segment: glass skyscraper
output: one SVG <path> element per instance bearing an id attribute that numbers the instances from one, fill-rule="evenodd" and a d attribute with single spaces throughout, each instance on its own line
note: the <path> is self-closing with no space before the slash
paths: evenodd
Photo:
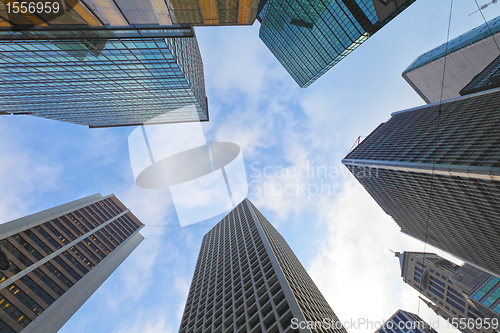
<path id="1" fill-rule="evenodd" d="M 18 33 L 16 39 L 0 40 L 0 83 L 2 87 L 0 94 L 0 103 L 3 113 L 26 114 L 96 127 L 138 125 L 146 123 L 165 123 L 209 120 L 205 91 L 202 60 L 192 28 L 171 28 L 170 30 L 160 29 L 139 30 L 127 29 L 110 31 L 90 29 L 72 33 L 61 31 L 47 31 L 37 34 L 31 30 Z M 27 40 L 27 36 L 35 37 Z"/>
<path id="2" fill-rule="evenodd" d="M 147 25 L 156 26 L 168 26 L 174 24 L 214 25 L 252 25 L 256 17 L 259 0 L 227 0 L 223 1 L 207 0 L 193 0 L 189 1 L 183 0 L 157 1 L 136 0 L 132 1 L 122 0 L 58 0 L 50 3 L 50 14 L 44 6 L 40 12 L 36 6 L 31 8 L 31 15 L 24 15 L 13 7 L 13 3 L 5 2 L 0 2 L 0 28 L 26 29 L 34 25 L 40 27 L 52 27 L 67 25 L 77 25 L 106 26 L 110 28 Z M 34 3 L 40 2 L 45 4 L 45 1 L 35 1 Z"/>
<path id="3" fill-rule="evenodd" d="M 376 0 L 269 0 L 258 14 L 261 25 L 259 37 L 293 78 L 299 86 L 306 88 L 365 41 L 372 35 L 415 1 L 411 0 L 382 1 Z"/>
<path id="4" fill-rule="evenodd" d="M 278 232 L 252 204 L 246 199 L 204 236 L 180 326 L 179 333 L 220 332 L 230 333 L 293 332 L 347 332 L 284 239 Z M 312 321 L 321 321 L 324 326 L 311 329 L 303 326 Z"/>
<path id="5" fill-rule="evenodd" d="M 377 202 L 396 222 L 404 232 L 491 272 L 500 274 L 500 254 L 498 250 L 500 207 L 500 88 L 446 101 L 441 104 L 437 103 L 393 113 L 391 119 L 379 126 L 344 158 L 342 162 Z"/>
<path id="6" fill-rule="evenodd" d="M 113 194 L 102 198 L 101 194 L 96 194 L 0 225 L 0 246 L 11 262 L 9 269 L 0 273 L 0 331 L 5 333 L 30 332 L 56 333 L 66 322 L 85 302 L 144 239 L 139 232 L 143 225 Z"/>

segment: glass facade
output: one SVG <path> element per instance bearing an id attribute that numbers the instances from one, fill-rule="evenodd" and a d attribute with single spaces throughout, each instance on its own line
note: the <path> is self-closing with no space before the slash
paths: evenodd
<path id="1" fill-rule="evenodd" d="M 382 4 L 371 0 L 269 0 L 259 15 L 261 26 L 259 35 L 261 39 L 298 84 L 303 88 L 307 87 L 332 67 L 344 58 L 394 17 L 415 1 L 409 0 L 396 7 L 390 15 L 379 16 L 375 7 Z"/>
<path id="2" fill-rule="evenodd" d="M 97 127 L 136 125 L 147 123 L 164 123 L 208 120 L 208 112 L 204 84 L 202 63 L 196 39 L 192 38 L 118 38 L 100 39 L 93 43 L 99 47 L 92 49 L 81 40 L 28 40 L 0 41 L 0 82 L 3 88 L 0 94 L 0 104 L 3 112 L 15 114 L 28 114 L 41 117 Z"/>
<path id="3" fill-rule="evenodd" d="M 500 103 L 500 90 L 493 90 L 485 93 L 464 97 L 446 102 L 394 113 L 391 119 L 381 125 L 344 158 L 343 162 L 376 201 L 396 222 L 406 233 L 461 258 L 500 275 L 500 256 L 497 250 L 500 231 L 498 220 L 500 213 L 500 115 L 498 107 Z"/>
<path id="4" fill-rule="evenodd" d="M 7 254 L 12 263 L 8 271 L 0 272 L 0 314 L 6 331 L 20 332 L 41 314 L 86 275 L 90 272 L 116 248 L 141 227 L 142 223 L 131 213 L 113 195 L 87 206 L 1 239 L 0 243 Z M 21 273 L 28 268 L 32 270 L 20 277 L 12 278 L 16 274 Z M 112 249 L 102 244 L 116 243 Z M 79 239 L 85 234 L 91 236 L 83 239 Z M 114 221 L 110 221 L 113 217 L 117 217 Z"/>
<path id="5" fill-rule="evenodd" d="M 14 30 L 29 29 L 35 27 L 43 29 L 74 25 L 104 26 L 112 28 L 134 25 L 145 25 L 168 26 L 174 24 L 212 25 L 252 25 L 255 19 L 259 0 L 226 0 L 222 1 L 208 0 L 177 0 L 163 1 L 89 0 L 74 1 L 70 0 L 58 0 L 43 6 L 46 1 L 34 0 L 35 5 L 30 8 L 31 13 L 21 14 L 17 8 L 13 8 L 13 3 L 5 2 L 0 2 L 0 30 L 16 29 Z M 38 2 L 43 5 L 35 6 Z"/>
<path id="6" fill-rule="evenodd" d="M 471 300 L 480 307 L 486 314 L 490 315 L 495 316 L 500 319 L 500 279 L 496 276 L 490 276 L 486 279 L 473 290 L 470 295 Z"/>
<path id="7" fill-rule="evenodd" d="M 255 21 L 259 0 L 226 0 L 222 1 L 206 0 L 189 1 L 181 0 L 172 0 L 168 2 L 169 8 L 173 22 L 178 23 L 187 23 L 197 25 L 231 25 L 244 24 L 251 25 Z"/>

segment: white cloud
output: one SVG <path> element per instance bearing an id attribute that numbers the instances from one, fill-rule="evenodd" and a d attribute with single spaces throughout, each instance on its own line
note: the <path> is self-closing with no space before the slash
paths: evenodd
<path id="1" fill-rule="evenodd" d="M 174 331 L 171 326 L 171 323 L 167 322 L 164 314 L 159 311 L 155 311 L 158 313 L 154 314 L 143 312 L 139 313 L 138 315 L 134 316 L 133 320 L 127 319 L 124 324 L 118 325 L 117 324 L 118 328 L 112 332 L 117 333 L 129 333 L 133 332 L 150 333 L 173 333 Z"/>
<path id="2" fill-rule="evenodd" d="M 3 195 L 0 201 L 0 223 L 6 222 L 33 212 L 31 212 L 30 206 L 36 203 L 39 195 L 57 189 L 59 178 L 63 168 L 60 164 L 46 157 L 38 151 L 29 150 L 17 141 L 9 136 L 4 136 L 0 148 L 0 191 Z M 0 133 L 7 133 L 7 129 L 0 125 Z"/>
<path id="3" fill-rule="evenodd" d="M 394 221 L 384 212 L 364 189 L 354 179 L 347 179 L 344 184 L 346 192 L 335 200 L 325 202 L 320 212 L 320 223 L 327 231 L 317 256 L 309 263 L 308 272 L 341 321 L 347 321 L 365 318 L 374 322 L 386 320 L 400 308 L 414 313 L 418 312 L 418 293 L 402 281 L 399 262 L 389 250 L 398 251 L 424 251 L 424 243 L 402 234 Z M 420 307 L 420 314 L 423 319 L 436 321 L 437 317 L 422 303 Z M 348 332 L 373 332 L 376 328 L 365 326 L 349 329 Z M 427 245 L 427 252 L 436 252 L 458 263 L 461 263 L 455 259 Z M 445 331 L 443 322 L 439 332 Z"/>

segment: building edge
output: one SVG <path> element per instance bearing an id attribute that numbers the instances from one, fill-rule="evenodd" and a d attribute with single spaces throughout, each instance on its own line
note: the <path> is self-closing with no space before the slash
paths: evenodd
<path id="1" fill-rule="evenodd" d="M 272 264 L 277 277 L 280 284 L 281 285 L 286 298 L 295 301 L 293 302 L 288 302 L 289 306 L 294 318 L 298 319 L 298 322 L 306 322 L 305 318 L 292 291 L 286 278 L 283 273 L 282 269 L 271 246 L 270 240 L 267 237 L 253 208 L 253 205 L 249 199 L 247 197 L 243 200 L 249 209 L 254 220 L 259 234 L 262 238 L 268 241 L 263 243 L 269 255 L 269 258 Z M 299 328 L 297 329 L 302 333 L 310 333 L 310 330 Z"/>
<path id="2" fill-rule="evenodd" d="M 100 193 L 97 193 L 92 195 L 79 199 L 51 208 L 42 211 L 0 224 L 0 239 L 5 238 L 53 219 L 89 205 L 110 197 L 114 196 L 114 193 L 103 197 Z"/>

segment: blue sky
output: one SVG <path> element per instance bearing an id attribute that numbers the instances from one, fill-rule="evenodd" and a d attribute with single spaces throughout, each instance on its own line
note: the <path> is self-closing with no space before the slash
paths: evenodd
<path id="1" fill-rule="evenodd" d="M 401 73 L 418 55 L 446 42 L 450 1 L 441 0 L 419 0 L 307 89 L 300 89 L 258 38 L 258 23 L 251 27 L 205 27 L 196 29 L 204 64 L 210 119 L 203 127 L 208 141 L 235 142 L 241 147 L 249 182 L 249 198 L 285 238 L 341 320 L 365 318 L 374 322 L 387 319 L 399 308 L 418 313 L 418 293 L 401 281 L 398 260 L 388 251 L 424 250 L 424 244 L 400 233 L 396 224 L 386 215 L 340 163 L 358 136 L 366 136 L 393 112 L 425 104 L 401 77 Z M 128 154 L 127 139 L 133 128 L 90 129 L 82 126 L 27 116 L 1 116 L 0 121 L 1 190 L 0 221 L 4 222 L 98 192 L 104 195 L 114 193 L 146 226 L 142 232 L 146 239 L 68 322 L 59 332 L 139 332 L 172 333 L 177 331 L 203 235 L 222 217 L 188 228 L 176 227 L 178 220 L 168 190 L 144 190 L 135 185 Z M 455 1 L 450 34 L 452 38 L 483 23 L 480 13 L 467 16 L 477 9 L 474 0 Z M 326 176 L 294 176 L 292 171 L 309 166 L 330 170 Z M 427 321 L 438 321 L 435 314 L 420 304 L 420 316 Z M 500 15 L 500 5 L 492 5 L 484 12 L 487 20 Z M 327 184 L 332 192 L 315 193 L 315 185 Z M 364 325 L 348 332 L 373 332 L 376 328 Z M 287 184 L 293 190 L 291 194 L 280 192 Z M 442 321 L 439 332 L 447 332 L 446 325 Z"/>

